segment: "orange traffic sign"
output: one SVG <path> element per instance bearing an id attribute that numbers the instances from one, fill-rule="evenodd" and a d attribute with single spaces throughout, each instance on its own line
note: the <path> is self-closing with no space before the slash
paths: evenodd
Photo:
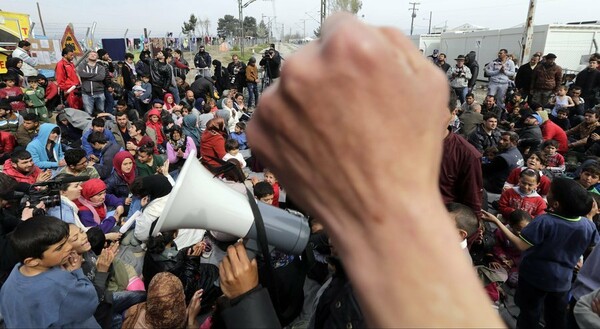
<path id="1" fill-rule="evenodd" d="M 79 56 L 83 55 L 82 49 L 80 45 L 75 36 L 74 31 L 72 24 L 68 24 L 66 28 L 63 36 L 61 40 L 61 48 L 63 49 L 67 47 L 70 47 L 73 51 L 75 56 Z"/>

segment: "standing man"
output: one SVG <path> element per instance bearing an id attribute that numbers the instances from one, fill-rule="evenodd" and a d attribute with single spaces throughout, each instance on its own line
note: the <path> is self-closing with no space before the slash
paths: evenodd
<path id="1" fill-rule="evenodd" d="M 472 93 L 475 87 L 479 72 L 479 65 L 476 59 L 476 52 L 474 51 L 470 51 L 466 56 L 465 60 L 465 64 L 469 69 L 470 70 L 472 75 L 470 79 L 469 78 L 468 89 L 468 93 Z"/>
<path id="2" fill-rule="evenodd" d="M 237 89 L 237 91 L 243 93 L 243 88 L 245 84 L 246 76 L 245 72 L 246 66 L 241 60 L 240 62 L 238 55 L 232 55 L 232 61 L 227 68 L 230 78 L 231 87 Z"/>
<path id="3" fill-rule="evenodd" d="M 498 58 L 488 64 L 485 69 L 486 73 L 489 77 L 488 94 L 495 96 L 496 103 L 500 108 L 504 109 L 504 101 L 508 86 L 510 80 L 515 77 L 516 71 L 514 62 L 508 58 L 507 51 L 506 49 L 501 49 L 498 54 Z"/>
<path id="4" fill-rule="evenodd" d="M 203 75 L 202 76 L 210 78 L 210 68 L 212 61 L 211 57 L 209 53 L 205 51 L 205 47 L 204 45 L 200 45 L 198 53 L 194 56 L 194 63 L 196 68 L 199 69 L 199 74 Z"/>
<path id="5" fill-rule="evenodd" d="M 447 62 L 446 64 L 446 54 L 444 53 L 440 53 L 438 56 L 436 64 L 439 67 L 445 72 L 447 72 L 449 68 L 450 70 L 450 66 Z"/>
<path id="6" fill-rule="evenodd" d="M 595 92 L 599 89 L 600 85 L 600 72 L 598 69 L 598 59 L 592 56 L 589 61 L 588 67 L 577 74 L 575 82 L 575 86 L 581 87 L 581 93 L 580 97 L 584 98 L 584 103 L 586 108 L 591 108 L 596 105 Z"/>
<path id="7" fill-rule="evenodd" d="M 105 102 L 104 111 L 113 114 L 114 112 L 115 101 L 112 93 L 108 90 L 112 83 L 113 73 L 115 72 L 115 68 L 109 55 L 107 51 L 103 49 L 98 49 L 98 64 L 104 66 L 106 74 L 104 81 L 105 91 L 104 89 L 105 98 Z"/>
<path id="8" fill-rule="evenodd" d="M 25 40 L 21 40 L 23 41 L 19 41 L 17 48 L 12 52 L 12 57 L 22 59 L 23 63 L 21 70 L 23 72 L 26 82 L 28 77 L 33 76 L 38 76 L 38 71 L 35 67 L 39 64 L 38 63 L 37 59 L 30 56 L 31 43 Z"/>
<path id="9" fill-rule="evenodd" d="M 532 103 L 531 96 L 531 84 L 532 80 L 533 72 L 539 64 L 540 58 L 539 54 L 535 53 L 531 58 L 529 63 L 525 65 L 520 66 L 515 78 L 515 85 L 517 89 L 521 92 L 522 96 Z"/>
<path id="10" fill-rule="evenodd" d="M 552 53 L 548 53 L 545 57 L 543 62 L 534 69 L 532 76 L 531 89 L 533 102 L 544 106 L 548 103 L 552 93 L 557 92 L 557 88 L 561 85 L 562 79 L 562 68 L 555 63 L 556 55 Z"/>
<path id="11" fill-rule="evenodd" d="M 81 83 L 76 71 L 73 61 L 74 57 L 73 50 L 69 47 L 67 47 L 62 50 L 62 59 L 57 64 L 55 70 L 56 81 L 67 102 L 68 106 L 75 109 L 82 109 L 83 105 L 78 88 Z"/>
<path id="12" fill-rule="evenodd" d="M 85 111 L 89 114 L 92 115 L 95 111 L 100 113 L 104 112 L 105 106 L 105 87 L 104 83 L 107 73 L 103 65 L 98 65 L 97 61 L 99 56 L 97 52 L 91 51 L 88 55 L 87 61 L 80 64 L 77 70 L 82 82 L 81 86 L 83 102 Z"/>
<path id="13" fill-rule="evenodd" d="M 455 59 L 456 63 L 456 66 L 449 69 L 446 73 L 449 79 L 451 87 L 460 101 L 462 105 L 465 101 L 465 97 L 468 91 L 468 84 L 472 76 L 470 69 L 464 65 L 465 61 L 465 56 L 460 55 Z"/>

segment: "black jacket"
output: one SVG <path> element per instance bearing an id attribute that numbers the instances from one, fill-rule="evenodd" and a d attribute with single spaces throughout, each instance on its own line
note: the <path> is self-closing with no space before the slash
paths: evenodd
<path id="1" fill-rule="evenodd" d="M 150 65 L 150 71 L 152 83 L 152 87 L 161 90 L 161 89 L 168 90 L 172 86 L 173 74 L 171 66 L 165 62 L 161 62 L 157 60 L 151 60 Z"/>
<path id="2" fill-rule="evenodd" d="M 14 267 L 18 262 L 17 256 L 14 251 L 7 235 L 13 231 L 21 221 L 17 216 L 6 209 L 0 209 L 0 288 Z"/>
<path id="3" fill-rule="evenodd" d="M 232 300 L 222 299 L 219 302 L 219 309 L 221 309 L 217 321 L 222 321 L 225 328 L 282 328 L 278 320 L 272 303 L 270 299 L 268 291 L 259 285 L 248 292 Z"/>
<path id="4" fill-rule="evenodd" d="M 581 87 L 582 91 L 581 97 L 583 97 L 587 101 L 587 97 L 594 96 L 593 91 L 598 89 L 600 86 L 600 72 L 596 69 L 592 69 L 586 68 L 586 69 L 578 73 L 575 81 L 575 85 Z"/>
<path id="5" fill-rule="evenodd" d="M 227 67 L 230 79 L 231 86 L 235 86 L 239 92 L 246 84 L 246 77 L 245 72 L 246 68 L 246 64 L 241 61 L 239 61 L 237 65 L 233 62 L 229 63 Z"/>
<path id="6" fill-rule="evenodd" d="M 197 69 L 198 68 L 210 68 L 211 62 L 212 62 L 211 57 L 209 53 L 205 51 L 205 52 L 202 53 L 198 52 L 194 57 L 194 63 Z"/>
<path id="7" fill-rule="evenodd" d="M 490 147 L 494 147 L 498 145 L 498 141 L 502 138 L 500 133 L 496 128 L 489 136 L 484 129 L 483 124 L 479 124 L 471 134 L 469 135 L 468 140 L 479 152 L 483 153 L 486 149 Z"/>
<path id="8" fill-rule="evenodd" d="M 468 86 L 471 90 L 475 85 L 478 77 L 479 71 L 479 65 L 476 59 L 476 52 L 474 51 L 470 51 L 467 55 L 465 61 L 465 65 L 470 69 L 472 76 L 468 83 Z"/>
<path id="9" fill-rule="evenodd" d="M 130 189 L 127 183 L 119 176 L 118 176 L 117 172 L 113 170 L 113 171 L 107 179 L 105 179 L 106 189 L 106 194 L 112 194 L 120 198 L 128 198 L 130 191 Z"/>
<path id="10" fill-rule="evenodd" d="M 269 78 L 274 79 L 279 78 L 280 74 L 281 58 L 278 52 L 274 52 L 273 58 L 263 57 L 259 63 L 260 66 L 264 66 L 267 71 Z"/>
<path id="11" fill-rule="evenodd" d="M 515 85 L 517 89 L 522 90 L 527 94 L 530 93 L 530 89 L 532 80 L 533 70 L 528 62 L 519 67 L 515 79 Z M 538 64 L 538 66 L 542 64 Z M 523 95 L 524 97 L 527 95 Z"/>
<path id="12" fill-rule="evenodd" d="M 195 99 L 201 98 L 208 99 L 208 96 L 212 98 L 214 97 L 214 86 L 211 80 L 205 77 L 198 76 L 196 80 L 190 85 L 190 89 L 193 91 Z"/>
<path id="13" fill-rule="evenodd" d="M 122 149 L 120 145 L 116 143 L 112 142 L 108 142 L 108 144 L 101 150 L 100 157 L 100 162 L 94 165 L 95 169 L 97 170 L 99 175 L 102 180 L 106 180 L 109 177 L 113 170 L 113 159 L 116 154 Z"/>

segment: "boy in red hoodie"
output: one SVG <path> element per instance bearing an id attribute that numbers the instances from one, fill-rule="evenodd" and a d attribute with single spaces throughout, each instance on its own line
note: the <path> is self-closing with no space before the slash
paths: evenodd
<path id="1" fill-rule="evenodd" d="M 3 80 L 6 84 L 5 88 L 0 89 L 0 99 L 11 104 L 12 109 L 15 113 L 23 111 L 26 109 L 26 105 L 23 99 L 24 96 L 23 91 L 16 83 L 18 78 L 11 75 L 4 75 Z"/>
<path id="2" fill-rule="evenodd" d="M 274 192 L 272 205 L 279 208 L 280 185 L 279 187 L 278 181 L 273 172 L 272 173 L 269 169 L 265 169 L 264 171 L 264 175 L 265 181 L 269 183 L 273 188 Z"/>
<path id="3" fill-rule="evenodd" d="M 528 168 L 521 171 L 518 186 L 508 189 L 503 191 L 499 201 L 499 211 L 504 218 L 508 218 L 513 211 L 520 209 L 526 212 L 533 217 L 537 216 L 544 213 L 546 208 L 546 203 L 542 197 L 536 192 L 540 181 L 540 175 L 538 171 Z"/>

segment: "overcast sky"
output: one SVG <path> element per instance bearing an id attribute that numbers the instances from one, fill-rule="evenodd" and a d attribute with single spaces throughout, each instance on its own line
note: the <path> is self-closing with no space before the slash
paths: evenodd
<path id="1" fill-rule="evenodd" d="M 150 36 L 164 36 L 166 32 L 173 32 L 175 36 L 180 35 L 182 23 L 193 13 L 202 19 L 208 18 L 211 22 L 211 29 L 215 34 L 218 19 L 229 13 L 238 18 L 237 0 L 171 0 L 167 1 L 147 0 L 102 1 L 94 0 L 45 0 L 39 1 L 47 34 L 52 38 L 61 38 L 67 23 L 73 23 L 77 36 L 83 36 L 86 30 L 93 22 L 97 22 L 96 37 L 122 37 L 129 27 L 128 37 L 140 37 L 145 26 L 152 32 Z M 432 26 L 442 27 L 446 24 L 450 28 L 467 23 L 493 28 L 507 28 L 522 24 L 526 18 L 529 0 L 409 0 L 405 1 L 393 0 L 363 0 L 363 8 L 357 15 L 372 24 L 395 26 L 406 32 L 410 31 L 411 14 L 409 10 L 409 2 L 421 1 L 415 20 L 415 34 L 427 32 L 430 10 L 433 14 Z M 314 30 L 318 27 L 320 0 L 258 0 L 244 9 L 244 16 L 254 16 L 259 22 L 264 14 L 266 22 L 275 15 L 280 35 L 282 23 L 286 34 L 290 31 L 302 34 L 306 24 L 306 36 L 312 36 Z M 561 23 L 599 19 L 596 2 L 592 0 L 538 0 L 535 24 Z M 1 0 L 0 9 L 6 11 L 29 13 L 36 26 L 37 33 L 42 34 L 35 0 Z"/>

